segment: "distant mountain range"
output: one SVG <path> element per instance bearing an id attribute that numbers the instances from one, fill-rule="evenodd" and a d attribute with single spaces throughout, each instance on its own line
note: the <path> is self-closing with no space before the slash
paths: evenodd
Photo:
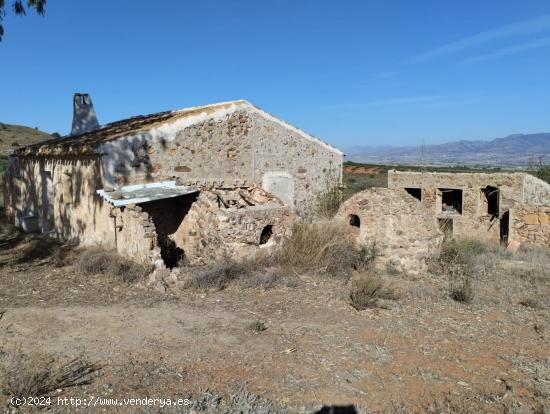
<path id="1" fill-rule="evenodd" d="M 550 163 L 550 133 L 538 133 L 534 134 L 516 134 L 487 141 L 472 141 L 464 140 L 449 142 L 444 144 L 408 147 L 375 147 L 357 146 L 350 148 L 346 152 L 347 160 L 366 163 L 424 165 L 453 165 L 522 167 L 537 164 L 541 158 L 546 163 Z"/>

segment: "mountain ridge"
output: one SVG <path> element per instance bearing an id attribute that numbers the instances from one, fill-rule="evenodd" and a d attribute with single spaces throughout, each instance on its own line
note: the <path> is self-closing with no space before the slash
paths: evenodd
<path id="1" fill-rule="evenodd" d="M 434 164 L 448 165 L 519 166 L 531 165 L 540 161 L 550 162 L 550 133 L 542 133 L 528 134 L 512 134 L 507 136 L 486 141 L 482 140 L 463 140 L 451 141 L 446 143 L 422 146 L 402 147 L 394 147 L 388 148 L 387 146 L 375 147 L 355 146 L 350 148 L 346 155 L 347 159 L 351 161 L 375 163 Z"/>

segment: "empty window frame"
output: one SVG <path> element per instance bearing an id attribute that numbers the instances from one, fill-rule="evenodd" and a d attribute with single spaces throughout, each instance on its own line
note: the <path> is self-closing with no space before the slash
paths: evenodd
<path id="1" fill-rule="evenodd" d="M 455 213 L 462 214 L 462 204 L 463 194 L 462 190 L 458 189 L 449 189 L 441 188 L 439 190 L 441 197 L 441 212 L 446 213 Z"/>
<path id="2" fill-rule="evenodd" d="M 420 188 L 405 188 L 405 191 L 420 201 L 422 201 L 422 189 Z"/>

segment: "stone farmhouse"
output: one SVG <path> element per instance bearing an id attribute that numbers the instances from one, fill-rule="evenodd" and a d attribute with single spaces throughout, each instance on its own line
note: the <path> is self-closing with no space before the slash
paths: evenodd
<path id="1" fill-rule="evenodd" d="M 446 235 L 456 237 L 467 237 L 499 241 L 516 249 L 523 242 L 543 246 L 550 246 L 550 185 L 543 181 L 529 174 L 521 172 L 511 173 L 444 173 L 422 172 L 402 172 L 393 170 L 388 172 L 388 187 L 392 189 L 403 189 L 418 200 L 437 221 L 438 226 Z"/>
<path id="2" fill-rule="evenodd" d="M 288 233 L 294 216 L 308 214 L 320 192 L 341 184 L 343 155 L 341 151 L 267 113 L 246 101 L 241 100 L 135 117 L 99 126 L 88 94 L 75 94 L 72 135 L 17 149 L 11 157 L 4 179 L 5 208 L 8 218 L 25 231 L 47 232 L 65 240 L 77 241 L 82 245 L 98 245 L 115 249 L 122 255 L 141 262 L 165 263 L 170 268 L 184 258 L 191 263 L 202 264 L 212 261 L 257 254 L 261 249 L 279 242 Z"/>

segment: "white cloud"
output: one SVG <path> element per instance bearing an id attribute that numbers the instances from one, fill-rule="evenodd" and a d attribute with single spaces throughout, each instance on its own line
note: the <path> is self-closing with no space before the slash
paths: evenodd
<path id="1" fill-rule="evenodd" d="M 485 31 L 469 37 L 437 47 L 431 50 L 412 57 L 406 60 L 405 63 L 419 63 L 437 57 L 450 54 L 488 43 L 498 40 L 517 36 L 533 34 L 550 29 L 550 14 L 546 14 L 538 17 L 499 27 L 491 30 Z"/>
<path id="2" fill-rule="evenodd" d="M 463 60 L 461 63 L 471 63 L 491 59 L 514 54 L 520 53 L 528 50 L 546 47 L 550 46 L 550 37 L 544 37 L 533 41 L 505 48 L 499 49 L 491 53 L 483 55 L 477 56 Z"/>

